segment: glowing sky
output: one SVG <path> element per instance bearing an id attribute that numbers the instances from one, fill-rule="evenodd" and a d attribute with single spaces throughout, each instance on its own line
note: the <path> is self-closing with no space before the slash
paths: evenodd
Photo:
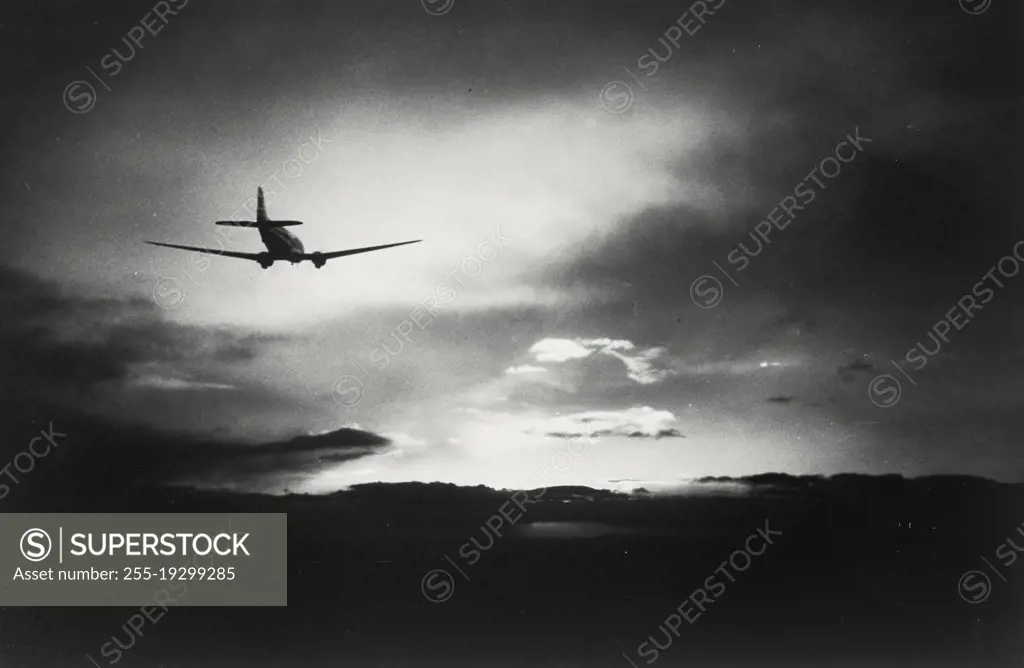
<path id="1" fill-rule="evenodd" d="M 859 6 L 729 2 L 648 77 L 637 64 L 679 16 L 676 5 L 520 3 L 513 8 L 459 0 L 445 16 L 429 16 L 417 2 L 308 9 L 285 4 L 190 3 L 135 55 L 87 114 L 71 114 L 59 101 L 66 82 L 86 76 L 145 11 L 85 2 L 63 8 L 45 37 L 7 25 L 7 47 L 40 55 L 28 72 L 19 73 L 3 196 L 8 226 L 2 262 L 81 303 L 76 316 L 43 318 L 56 340 L 118 359 L 120 372 L 49 394 L 98 414 L 163 427 L 258 441 L 354 425 L 393 438 L 392 448 L 310 474 L 303 489 L 322 492 L 357 482 L 414 480 L 518 487 L 586 433 L 586 451 L 556 476 L 560 483 L 615 487 L 614 480 L 663 480 L 765 472 L 965 472 L 1019 480 L 1024 469 L 1009 439 L 1017 428 L 1020 289 L 1009 282 L 889 409 L 869 401 L 868 383 L 906 353 L 1013 246 L 1017 224 L 1003 195 L 1019 174 L 1004 135 L 1012 116 L 1007 59 L 985 34 L 1000 27 L 996 16 L 968 17 L 953 2 L 927 17 L 907 10 L 865 11 Z M 260 241 L 252 230 L 213 227 L 212 220 L 251 216 L 256 185 L 267 189 L 269 216 L 306 221 L 294 230 L 311 250 L 332 250 L 422 237 L 421 244 L 331 262 L 323 269 L 250 263 L 144 246 L 145 239 L 256 251 Z M 872 140 L 756 258 L 714 309 L 691 301 L 691 283 L 717 269 L 753 229 L 844 137 L 857 131 Z M 635 97 L 626 113 L 609 113 L 602 89 L 613 79 L 628 83 Z"/>

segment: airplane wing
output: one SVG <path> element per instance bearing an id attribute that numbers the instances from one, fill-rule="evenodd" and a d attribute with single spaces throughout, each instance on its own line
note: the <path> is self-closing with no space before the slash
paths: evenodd
<path id="1" fill-rule="evenodd" d="M 416 243 L 423 240 L 407 241 L 382 245 L 322 253 L 307 253 L 303 255 L 303 259 L 312 260 L 320 260 L 324 261 L 335 258 L 374 251 L 384 249 Z"/>
<path id="2" fill-rule="evenodd" d="M 146 241 L 145 243 L 158 246 L 218 255 L 249 260 L 260 261 L 261 253 L 251 253 L 231 251 L 182 245 L 164 243 L 160 242 Z"/>

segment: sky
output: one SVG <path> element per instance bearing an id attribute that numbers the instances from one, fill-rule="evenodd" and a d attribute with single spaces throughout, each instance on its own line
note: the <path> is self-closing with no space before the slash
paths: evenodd
<path id="1" fill-rule="evenodd" d="M 763 473 L 958 473 L 1024 481 L 1020 448 L 1023 349 L 1014 334 L 1022 324 L 1024 243 L 1017 208 L 1018 8 L 998 1 L 978 13 L 978 3 L 739 1 L 696 3 L 565 2 L 207 3 L 198 0 L 149 3 L 46 1 L 3 17 L 6 92 L 2 195 L 6 234 L 0 253 L 2 334 L 18 394 L 48 406 L 121 424 L 244 443 L 263 443 L 353 427 L 388 439 L 357 457 L 323 461 L 286 480 L 292 490 L 325 492 L 364 482 L 435 481 L 510 487 L 552 483 L 611 488 L 668 485 L 696 477 Z M 256 186 L 265 188 L 269 217 L 305 221 L 294 229 L 309 250 L 333 250 L 419 238 L 419 244 L 332 261 L 324 269 L 278 262 L 267 271 L 252 263 L 143 245 L 148 240 L 248 251 L 262 250 L 255 231 L 213 226 L 213 220 L 253 218 Z M 270 472 L 251 484 L 269 490 L 285 484 Z"/>

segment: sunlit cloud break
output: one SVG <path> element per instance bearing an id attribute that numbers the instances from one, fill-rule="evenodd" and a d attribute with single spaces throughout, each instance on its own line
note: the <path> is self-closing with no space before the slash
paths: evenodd
<path id="1" fill-rule="evenodd" d="M 505 373 L 511 375 L 517 375 L 535 373 L 542 373 L 547 370 L 543 367 L 531 365 L 521 365 L 507 368 Z"/>
<path id="2" fill-rule="evenodd" d="M 643 438 L 684 437 L 675 427 L 676 417 L 669 411 L 655 409 L 649 406 L 640 406 L 621 410 L 593 411 L 582 412 L 550 419 L 537 428 L 546 435 L 558 438 L 597 438 L 607 436 L 621 436 L 631 438 Z"/>
<path id="3" fill-rule="evenodd" d="M 654 361 L 668 352 L 662 347 L 655 347 L 628 354 L 636 348 L 635 344 L 627 340 L 619 340 L 603 337 L 587 339 L 559 339 L 549 338 L 540 340 L 530 348 L 530 353 L 537 362 L 562 363 L 572 360 L 586 358 L 596 354 L 604 354 L 618 359 L 625 365 L 629 379 L 639 384 L 655 384 L 672 375 L 671 369 L 654 369 Z"/>

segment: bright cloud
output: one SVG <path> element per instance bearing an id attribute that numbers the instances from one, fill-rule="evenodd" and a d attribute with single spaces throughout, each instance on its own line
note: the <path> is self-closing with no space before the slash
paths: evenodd
<path id="1" fill-rule="evenodd" d="M 594 354 L 604 354 L 618 359 L 625 365 L 628 379 L 644 385 L 657 383 L 674 374 L 673 370 L 654 368 L 655 361 L 664 356 L 667 351 L 661 347 L 645 349 L 632 354 L 624 351 L 636 351 L 635 344 L 627 340 L 616 340 L 605 337 L 586 339 L 544 339 L 534 344 L 529 351 L 537 362 L 546 362 L 563 363 L 571 360 L 589 357 Z"/>
<path id="2" fill-rule="evenodd" d="M 144 373 L 135 375 L 126 382 L 127 386 L 135 388 L 148 388 L 174 391 L 193 390 L 230 390 L 237 389 L 233 385 L 214 382 L 199 381 L 179 376 L 150 373 Z"/>
<path id="3" fill-rule="evenodd" d="M 773 370 L 790 368 L 802 365 L 804 360 L 798 356 L 784 359 L 778 359 L 767 361 L 760 358 L 729 360 L 719 360 L 707 362 L 677 362 L 674 367 L 676 373 L 695 376 L 725 375 L 734 376 L 742 376 L 760 373 L 767 373 Z"/>
<path id="4" fill-rule="evenodd" d="M 645 350 L 634 356 L 626 355 L 610 348 L 606 348 L 602 352 L 618 359 L 623 362 L 627 370 L 627 377 L 637 383 L 647 385 L 657 383 L 673 375 L 673 371 L 668 369 L 660 369 L 654 368 L 654 362 L 666 352 L 665 348 L 658 347 Z"/>
<path id="5" fill-rule="evenodd" d="M 548 362 L 561 363 L 573 359 L 580 359 L 590 356 L 595 350 L 576 341 L 564 339 L 544 339 L 531 346 L 530 352 L 538 362 Z"/>
<path id="6" fill-rule="evenodd" d="M 507 368 L 505 373 L 511 375 L 518 375 L 534 373 L 542 373 L 547 370 L 543 367 L 531 365 L 521 365 Z"/>
<path id="7" fill-rule="evenodd" d="M 701 210 L 717 207 L 705 183 L 688 182 L 677 167 L 704 145 L 713 129 L 705 112 L 680 106 L 654 115 L 625 119 L 602 114 L 589 97 L 512 112 L 505 108 L 425 110 L 388 100 L 342 102 L 338 120 L 296 136 L 322 136 L 316 158 L 282 188 L 267 181 L 269 215 L 306 221 L 306 226 L 296 229 L 310 251 L 339 249 L 421 238 L 422 244 L 343 259 L 318 271 L 309 266 L 277 265 L 266 271 L 217 257 L 198 266 L 188 254 L 157 250 L 155 276 L 175 277 L 185 285 L 185 307 L 174 312 L 178 318 L 272 328 L 321 321 L 360 306 L 413 306 L 436 294 L 447 309 L 466 310 L 552 305 L 581 298 L 566 287 L 544 284 L 544 269 L 554 261 L 573 259 L 649 208 L 684 204 Z M 149 233 L 164 241 L 258 251 L 259 239 L 247 230 L 213 227 L 208 221 L 253 213 L 244 210 L 245 194 L 210 192 L 179 218 L 163 216 Z M 251 183 L 252 175 L 229 173 L 240 168 L 228 165 L 217 175 L 191 174 L 198 183 Z M 266 156 L 268 178 L 294 155 Z M 227 229 L 226 243 L 214 235 Z M 245 293 L 245 300 L 223 298 Z"/>
<path id="8" fill-rule="evenodd" d="M 677 420 L 674 414 L 666 410 L 657 410 L 649 406 L 641 406 L 620 410 L 591 411 L 556 417 L 545 421 L 539 428 L 545 435 L 563 438 L 580 437 L 624 436 L 634 438 L 646 438 L 679 437 L 683 435 L 674 427 Z"/>

